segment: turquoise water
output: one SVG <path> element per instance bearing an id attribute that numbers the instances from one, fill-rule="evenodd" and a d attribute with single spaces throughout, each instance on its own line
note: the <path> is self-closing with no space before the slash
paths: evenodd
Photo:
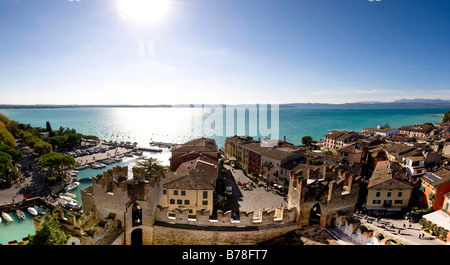
<path id="1" fill-rule="evenodd" d="M 2 217 L 2 223 L 0 226 L 0 243 L 6 246 L 8 241 L 16 240 L 19 242 L 23 240 L 21 239 L 30 235 L 34 235 L 34 225 L 32 219 L 34 218 L 28 212 L 24 211 L 26 217 L 25 220 L 19 220 L 15 212 L 7 212 L 14 220 L 14 222 L 8 223 Z M 100 169 L 94 169 L 88 168 L 81 170 L 77 173 L 80 179 L 83 178 L 93 177 L 118 165 L 123 166 L 129 166 L 129 170 L 131 171 L 131 167 L 136 163 L 137 157 L 124 157 L 121 162 L 108 165 L 104 168 Z M 93 184 L 90 180 L 89 182 L 80 182 L 80 185 L 71 191 L 76 195 L 75 201 L 76 199 L 80 205 L 81 203 L 81 190 Z M 143 156 L 150 156 L 158 158 L 162 161 L 162 155 L 144 152 Z M 129 172 L 130 176 L 132 174 Z"/>
<path id="2" fill-rule="evenodd" d="M 53 129 L 58 129 L 60 126 L 74 128 L 80 133 L 96 135 L 103 139 L 108 140 L 138 142 L 139 146 L 149 146 L 149 140 L 165 142 L 181 143 L 199 136 L 197 132 L 204 132 L 205 125 L 198 121 L 204 120 L 209 116 L 193 108 L 59 108 L 57 109 L 1 109 L 9 118 L 19 122 L 45 128 L 46 121 L 50 121 Z M 286 140 L 295 144 L 300 144 L 303 136 L 308 135 L 317 140 L 321 139 L 332 129 L 361 131 L 362 128 L 371 127 L 388 123 L 392 127 L 399 127 L 405 125 L 441 122 L 441 114 L 449 110 L 445 108 L 385 109 L 317 109 L 279 108 L 279 138 L 286 136 Z M 223 111 L 223 131 L 217 135 L 204 135 L 216 139 L 218 146 L 222 147 L 226 137 L 237 134 L 237 130 L 227 135 L 227 124 L 225 111 Z M 249 124 L 258 124 L 259 120 L 250 123 L 247 118 L 245 122 L 246 126 L 246 134 L 249 134 Z M 237 123 L 235 117 L 234 122 L 235 128 Z M 261 135 L 250 135 L 257 137 Z"/>
<path id="3" fill-rule="evenodd" d="M 53 129 L 58 129 L 60 126 L 74 128 L 80 133 L 96 135 L 105 140 L 138 142 L 139 146 L 149 146 L 149 140 L 165 142 L 181 143 L 199 136 L 195 134 L 202 125 L 195 121 L 204 119 L 208 116 L 191 108 L 63 108 L 59 109 L 4 109 L 0 110 L 10 118 L 19 122 L 45 128 L 46 121 L 50 121 Z M 392 127 L 399 127 L 405 125 L 441 122 L 441 115 L 449 109 L 435 108 L 403 109 L 288 109 L 280 108 L 279 113 L 279 135 L 281 139 L 286 135 L 286 140 L 295 144 L 300 144 L 303 136 L 308 135 L 317 140 L 321 139 L 332 129 L 361 131 L 362 128 L 371 127 L 388 123 Z M 26 212 L 26 221 L 19 221 L 15 213 L 9 213 L 16 221 L 7 225 L 5 220 L 0 227 L 0 243 L 6 245 L 8 241 L 15 240 L 20 241 L 29 234 L 35 234 L 31 216 Z M 122 162 L 109 165 L 102 169 L 83 169 L 77 174 L 81 178 L 92 177 L 117 165 L 132 166 L 136 159 L 125 157 Z M 205 135 L 216 139 L 218 146 L 222 147 L 226 137 L 231 136 L 226 134 L 226 117 L 225 115 L 223 133 L 215 136 Z M 147 156 L 156 157 L 167 166 L 170 153 L 166 149 L 164 152 L 155 154 L 143 153 Z M 81 203 L 80 190 L 90 185 L 92 182 L 82 182 L 73 192 L 77 195 L 76 200 Z M 246 120 L 247 134 L 249 131 L 249 123 L 254 124 Z"/>
<path id="4" fill-rule="evenodd" d="M 10 241 L 17 240 L 17 242 L 21 242 L 23 238 L 27 237 L 29 234 L 34 236 L 34 225 L 32 221 L 33 217 L 26 211 L 24 211 L 25 216 L 25 220 L 20 220 L 15 212 L 7 212 L 12 218 L 15 221 L 8 224 L 2 216 L 2 222 L 0 226 L 0 243 L 7 246 L 7 242 Z"/>

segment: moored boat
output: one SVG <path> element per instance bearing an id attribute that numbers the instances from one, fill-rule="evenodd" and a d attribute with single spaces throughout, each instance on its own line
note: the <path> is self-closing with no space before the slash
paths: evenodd
<path id="1" fill-rule="evenodd" d="M 67 202 L 76 203 L 78 202 L 74 199 L 66 196 L 59 195 L 58 197 L 63 200 Z"/>
<path id="2" fill-rule="evenodd" d="M 35 204 L 34 208 L 38 213 L 43 215 L 48 213 L 48 211 L 43 209 L 43 208 L 40 207 L 36 205 Z"/>
<path id="3" fill-rule="evenodd" d="M 13 220 L 10 215 L 5 212 L 2 212 L 2 217 L 8 222 L 13 222 Z"/>
<path id="4" fill-rule="evenodd" d="M 87 164 L 83 164 L 85 165 L 80 165 L 75 167 L 74 169 L 77 170 L 81 170 L 86 168 L 90 166 Z"/>
<path id="5" fill-rule="evenodd" d="M 75 188 L 81 184 L 78 182 L 74 182 L 65 187 L 65 191 L 70 191 L 74 189 Z"/>
<path id="6" fill-rule="evenodd" d="M 27 210 L 31 215 L 35 216 L 39 215 L 38 214 L 37 210 L 32 207 L 28 207 Z"/>
<path id="7" fill-rule="evenodd" d="M 16 212 L 16 214 L 20 220 L 25 220 L 25 215 L 22 210 L 17 209 Z"/>
<path id="8" fill-rule="evenodd" d="M 70 192 L 67 192 L 59 194 L 66 197 L 75 198 L 76 198 L 76 195 L 74 193 Z"/>
<path id="9" fill-rule="evenodd" d="M 85 182 L 92 181 L 92 177 L 88 177 L 90 178 L 85 178 L 79 179 L 79 182 Z"/>

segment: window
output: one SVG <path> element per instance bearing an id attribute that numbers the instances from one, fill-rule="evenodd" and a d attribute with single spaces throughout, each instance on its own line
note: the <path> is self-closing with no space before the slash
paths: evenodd
<path id="1" fill-rule="evenodd" d="M 202 201 L 202 205 L 208 205 L 208 201 Z"/>
<path id="2" fill-rule="evenodd" d="M 402 197 L 402 192 L 398 192 L 398 197 Z"/>
<path id="3" fill-rule="evenodd" d="M 184 196 L 186 195 L 186 191 L 181 191 L 181 195 Z"/>
<path id="4" fill-rule="evenodd" d="M 173 193 L 173 195 L 178 195 L 178 190 L 174 190 Z"/>
<path id="5" fill-rule="evenodd" d="M 163 189 L 163 194 L 166 195 L 167 194 L 167 190 L 165 189 Z"/>
<path id="6" fill-rule="evenodd" d="M 387 195 L 387 197 L 391 197 L 391 192 L 388 192 Z"/>
<path id="7" fill-rule="evenodd" d="M 203 191 L 203 198 L 208 198 L 208 192 L 207 191 Z"/>
<path id="8" fill-rule="evenodd" d="M 379 200 L 373 200 L 373 204 L 379 204 L 382 202 Z"/>
<path id="9" fill-rule="evenodd" d="M 380 194 L 380 192 L 376 192 L 376 197 L 380 197 L 381 192 Z"/>
<path id="10" fill-rule="evenodd" d="M 175 204 L 175 200 L 174 199 L 170 199 L 170 204 Z"/>
<path id="11" fill-rule="evenodd" d="M 180 199 L 178 199 L 177 202 L 177 204 L 182 204 L 182 200 Z"/>
<path id="12" fill-rule="evenodd" d="M 403 200 L 395 200 L 394 203 L 397 204 L 402 204 L 403 202 Z"/>
<path id="13" fill-rule="evenodd" d="M 184 200 L 184 204 L 187 205 L 191 204 L 190 203 L 190 200 Z"/>
<path id="14" fill-rule="evenodd" d="M 448 211 L 449 209 L 449 203 L 447 203 L 445 209 L 445 211 Z"/>

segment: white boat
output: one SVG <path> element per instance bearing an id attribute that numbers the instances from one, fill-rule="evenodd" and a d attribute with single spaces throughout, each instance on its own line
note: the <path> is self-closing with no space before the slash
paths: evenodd
<path id="1" fill-rule="evenodd" d="M 36 216 L 38 215 L 38 212 L 32 207 L 28 207 L 27 210 L 31 215 Z"/>
<path id="2" fill-rule="evenodd" d="M 67 202 L 76 203 L 77 203 L 77 201 L 69 197 L 64 196 L 60 195 L 59 194 L 59 198 Z"/>
<path id="3" fill-rule="evenodd" d="M 99 162 L 96 162 L 91 164 L 91 168 L 96 169 L 102 168 L 106 167 L 106 165 Z"/>
<path id="4" fill-rule="evenodd" d="M 13 222 L 13 220 L 10 215 L 5 212 L 2 212 L 2 217 L 8 222 Z"/>
<path id="5" fill-rule="evenodd" d="M 77 187 L 77 186 L 81 184 L 78 182 L 74 182 L 65 187 L 65 191 L 70 191 Z"/>
<path id="6" fill-rule="evenodd" d="M 0 216 L 0 226 L 2 222 L 2 218 Z"/>
<path id="7" fill-rule="evenodd" d="M 74 193 L 70 192 L 65 192 L 67 193 L 61 193 L 60 195 L 67 197 L 74 198 L 76 198 L 76 195 Z"/>

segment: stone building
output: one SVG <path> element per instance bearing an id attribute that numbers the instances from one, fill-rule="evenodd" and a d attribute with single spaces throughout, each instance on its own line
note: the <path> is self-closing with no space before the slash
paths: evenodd
<path id="1" fill-rule="evenodd" d="M 315 166 L 305 165 L 291 172 L 290 179 L 288 197 L 288 208 L 294 207 L 298 210 L 297 223 L 301 226 L 318 223 L 323 227 L 334 225 L 338 215 L 353 215 L 356 204 L 358 200 L 359 189 L 361 180 L 361 169 L 356 172 L 351 172 L 348 167 L 342 165 L 338 166 L 325 165 Z"/>
<path id="2" fill-rule="evenodd" d="M 162 194 L 161 183 L 162 174 L 158 172 L 153 172 L 150 174 L 146 174 L 144 169 L 134 168 L 132 170 L 133 174 L 132 178 L 128 178 L 128 167 L 122 167 L 118 166 L 92 178 L 92 185 L 82 190 L 81 195 L 84 214 L 89 215 L 91 212 L 98 220 L 104 220 L 113 217 L 115 218 L 116 228 L 126 231 L 124 235 L 124 241 L 128 244 L 132 243 L 131 239 L 137 242 L 151 242 L 153 233 L 153 225 L 155 221 L 154 214 L 156 210 L 156 206 L 160 199 Z"/>

